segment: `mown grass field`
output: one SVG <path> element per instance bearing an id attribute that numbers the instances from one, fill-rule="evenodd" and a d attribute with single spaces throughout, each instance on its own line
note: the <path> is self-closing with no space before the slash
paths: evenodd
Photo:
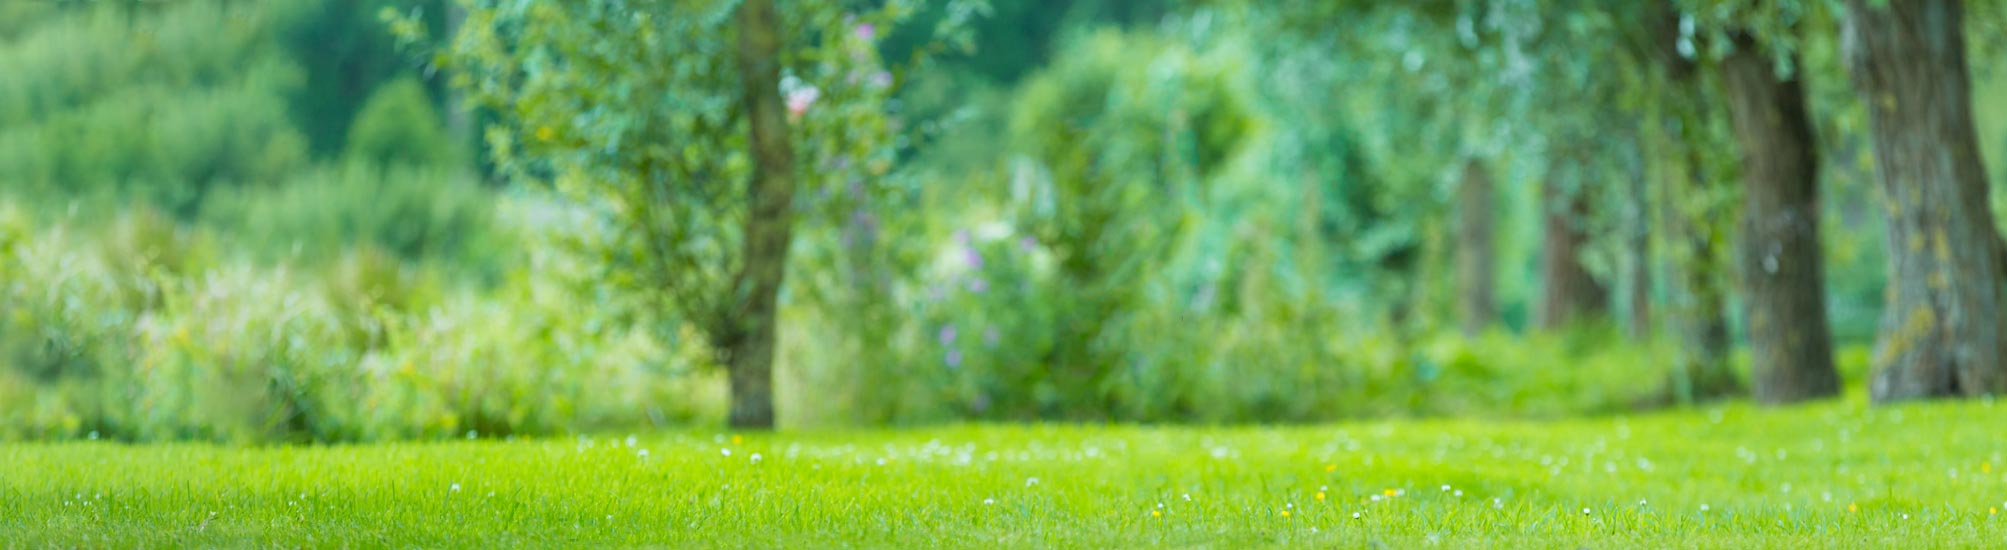
<path id="1" fill-rule="evenodd" d="M 0 444 L 0 547 L 241 545 L 461 547 L 531 545 L 831 547 L 1218 546 L 1524 547 L 1998 547 L 2007 537 L 1999 509 L 2007 499 L 2007 463 L 2001 460 L 2005 410 L 1987 401 L 1870 408 L 1855 399 L 1777 411 L 1732 405 L 1672 413 L 1561 421 L 1396 421 L 1274 428 L 976 426 L 910 430 L 766 435 L 683 433 L 525 441 L 471 441 L 331 447 L 236 448 L 201 445 L 129 445 L 103 442 Z"/>

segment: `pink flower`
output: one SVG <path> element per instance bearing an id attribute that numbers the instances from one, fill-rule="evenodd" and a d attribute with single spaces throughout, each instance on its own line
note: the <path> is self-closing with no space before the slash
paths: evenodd
<path id="1" fill-rule="evenodd" d="M 869 42 L 875 39 L 875 26 L 870 23 L 863 23 L 854 27 L 854 34 L 858 39 Z"/>
<path id="2" fill-rule="evenodd" d="M 795 117 L 801 117 L 812 106 L 819 97 L 819 90 L 812 86 L 805 86 L 787 91 L 785 101 L 790 114 Z"/>
<path id="3" fill-rule="evenodd" d="M 957 336 L 957 331 L 952 325 L 948 325 L 941 328 L 938 334 L 939 342 L 943 345 L 951 345 L 955 340 Z"/>

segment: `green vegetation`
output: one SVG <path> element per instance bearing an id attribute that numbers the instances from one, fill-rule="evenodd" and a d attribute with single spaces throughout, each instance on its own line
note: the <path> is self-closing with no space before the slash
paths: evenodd
<path id="1" fill-rule="evenodd" d="M 2007 490 L 1992 400 L 2007 389 L 2007 240 L 2000 236 L 2007 112 L 2007 3 L 1962 0 L 594 0 L 0 0 L 0 546 L 62 546 L 1289 546 L 1822 547 L 1994 544 Z"/>
<path id="2" fill-rule="evenodd" d="M 409 546 L 621 545 L 950 547 L 1267 546 L 1727 547 L 1988 546 L 2007 536 L 2007 518 L 1997 514 L 2007 496 L 2007 464 L 1990 436 L 2001 429 L 1993 401 L 1872 408 L 1858 398 L 1783 411 L 1729 405 L 1675 413 L 1546 422 L 1399 421 L 1274 428 L 1078 427 L 970 427 L 761 435 L 696 431 L 644 436 L 318 447 L 234 448 L 184 444 L 135 447 L 105 441 L 0 446 L 0 528 L 12 544 L 31 546 L 202 546 L 206 545 Z"/>

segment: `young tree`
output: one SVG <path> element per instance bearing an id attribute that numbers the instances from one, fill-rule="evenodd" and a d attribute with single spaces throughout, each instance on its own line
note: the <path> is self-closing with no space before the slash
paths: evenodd
<path id="1" fill-rule="evenodd" d="M 884 103 L 893 84 L 874 53 L 877 31 L 909 7 L 897 1 L 876 12 L 846 13 L 841 3 L 819 0 L 715 2 L 555 3 L 460 0 L 467 12 L 444 59 L 476 100 L 497 113 L 499 125 L 485 136 L 498 171 L 518 179 L 550 183 L 581 206 L 595 209 L 606 222 L 604 235 L 579 247 L 602 262 L 605 280 L 628 291 L 606 305 L 625 307 L 633 321 L 659 326 L 667 339 L 693 328 L 706 339 L 728 372 L 732 400 L 729 420 L 734 427 L 762 429 L 774 426 L 773 383 L 782 289 L 788 279 L 791 243 L 805 239 L 816 241 L 815 262 L 841 262 L 848 250 L 832 253 L 842 219 L 871 214 L 852 209 L 876 191 L 893 154 Z M 805 299 L 835 299 L 818 290 Z M 794 224 L 797 216 L 814 223 L 803 229 Z M 409 22 L 399 34 L 415 35 Z"/>
<path id="2" fill-rule="evenodd" d="M 792 202 L 795 189 L 795 159 L 779 91 L 780 55 L 782 37 L 772 0 L 743 0 L 737 11 L 738 37 L 737 62 L 750 134 L 749 144 L 754 164 L 747 191 L 751 212 L 745 217 L 741 271 L 734 276 L 731 293 L 737 302 L 719 340 L 728 366 L 732 398 L 730 424 L 735 427 L 770 429 L 774 424 L 772 396 L 772 374 L 777 336 L 776 303 L 782 282 L 793 222 Z"/>
<path id="3" fill-rule="evenodd" d="M 1991 201 L 1972 119 L 1962 0 L 1849 0 L 1846 27 L 1848 57 L 1854 82 L 1868 107 L 1878 177 L 1888 204 L 1889 289 L 1878 344 L 1871 393 L 1877 402 L 1941 396 L 1973 396 L 2007 390 L 2007 296 L 2003 296 L 2003 245 L 1990 211 Z"/>

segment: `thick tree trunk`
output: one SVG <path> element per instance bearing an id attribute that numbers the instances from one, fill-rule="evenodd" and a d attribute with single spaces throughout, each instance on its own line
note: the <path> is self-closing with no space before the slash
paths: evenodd
<path id="1" fill-rule="evenodd" d="M 772 377 L 777 338 L 777 297 L 782 284 L 793 222 L 791 208 L 795 184 L 795 160 L 779 90 L 779 49 L 782 36 L 772 0 L 744 0 L 736 12 L 739 29 L 737 60 L 743 85 L 743 107 L 750 125 L 750 145 L 755 164 L 748 191 L 750 206 L 745 223 L 741 270 L 734 279 L 734 308 L 724 345 L 730 385 L 730 425 L 737 428 L 770 429 L 774 424 Z"/>
<path id="2" fill-rule="evenodd" d="M 1671 311 L 1680 344 L 1680 370 L 1672 384 L 1675 401 L 1689 403 L 1741 393 L 1741 384 L 1728 364 L 1730 344 L 1724 283 L 1721 274 L 1725 262 L 1710 221 L 1716 217 L 1710 212 L 1693 213 L 1681 199 L 1708 195 L 1710 188 L 1703 152 L 1712 142 L 1702 123 L 1708 115 L 1697 81 L 1698 64 L 1678 52 L 1680 14 L 1672 0 L 1662 0 L 1650 17 L 1656 56 L 1671 90 L 1666 96 L 1669 137 L 1680 146 L 1666 178 L 1661 184 L 1671 274 L 1667 277 L 1673 296 Z"/>
<path id="3" fill-rule="evenodd" d="M 1588 272 L 1579 257 L 1590 240 L 1585 227 L 1589 224 L 1587 186 L 1571 191 L 1563 189 L 1551 173 L 1548 182 L 1542 186 L 1543 224 L 1543 243 L 1540 260 L 1540 272 L 1544 291 L 1535 313 L 1535 327 L 1545 330 L 1559 329 L 1573 323 L 1606 314 L 1608 310 L 1608 289 Z"/>
<path id="4" fill-rule="evenodd" d="M 1878 8 L 1863 0 L 1848 1 L 1847 54 L 1855 84 L 1869 108 L 1877 175 L 1888 202 L 1889 285 L 1870 392 L 1877 402 L 1940 396 L 1990 394 L 2007 388 L 2007 321 L 2003 316 L 2002 243 L 1990 211 L 1989 193 L 1972 119 L 1963 24 L 1963 3 L 1958 0 L 1893 0 Z"/>
<path id="5" fill-rule="evenodd" d="M 1456 248 L 1458 311 L 1461 328 L 1466 335 L 1477 335 L 1496 319 L 1495 278 L 1495 237 L 1493 183 L 1483 164 L 1478 159 L 1469 159 L 1463 167 L 1462 180 L 1458 192 L 1458 223 Z"/>
<path id="6" fill-rule="evenodd" d="M 1752 365 L 1754 398 L 1763 403 L 1788 403 L 1838 394 L 1840 384 L 1833 362 L 1825 296 L 1818 214 L 1818 161 L 1802 85 L 1796 75 L 1780 79 L 1770 55 L 1745 34 L 1736 38 L 1736 50 L 1720 63 L 1731 117 L 1741 152 L 1744 180 L 1741 255 L 1741 278 Z"/>

